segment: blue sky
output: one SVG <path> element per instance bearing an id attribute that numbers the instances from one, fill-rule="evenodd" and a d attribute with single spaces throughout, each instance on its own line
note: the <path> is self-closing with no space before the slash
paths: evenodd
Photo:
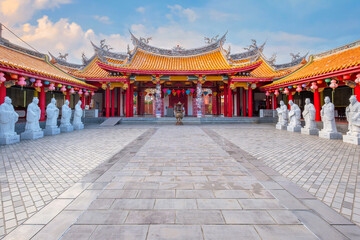
<path id="1" fill-rule="evenodd" d="M 277 63 L 282 63 L 290 60 L 289 52 L 305 54 L 307 52 L 316 53 L 360 39 L 360 1 L 348 0 L 337 1 L 323 0 L 306 1 L 294 0 L 261 0 L 253 1 L 237 0 L 221 1 L 217 0 L 175 1 L 171 0 L 163 1 L 144 1 L 134 0 L 130 1 L 64 0 L 0 0 L 0 20 L 37 49 L 43 52 L 50 51 L 56 55 L 60 52 L 70 54 L 70 61 L 78 62 L 83 51 L 89 58 L 93 52 L 89 43 L 90 39 L 96 43 L 104 38 L 117 51 L 126 51 L 127 44 L 131 44 L 129 37 L 128 28 L 138 36 L 154 37 L 150 44 L 160 47 L 170 48 L 178 44 L 186 48 L 196 47 L 204 45 L 203 37 L 209 37 L 228 32 L 227 42 L 231 47 L 233 53 L 243 51 L 243 47 L 249 44 L 251 39 L 255 39 L 260 43 L 267 41 L 264 53 L 269 58 L 273 53 L 277 53 Z M 7 33 L 4 33 L 5 37 L 17 41 Z"/>

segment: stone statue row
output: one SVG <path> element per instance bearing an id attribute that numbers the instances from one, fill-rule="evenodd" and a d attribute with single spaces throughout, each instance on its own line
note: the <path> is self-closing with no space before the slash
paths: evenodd
<path id="1" fill-rule="evenodd" d="M 62 107 L 62 114 L 60 127 L 57 126 L 57 121 L 59 114 L 59 110 L 56 106 L 56 99 L 52 98 L 50 103 L 46 106 L 46 113 L 47 117 L 46 122 L 46 126 L 44 130 L 40 128 L 39 119 L 40 121 L 41 111 L 38 105 L 39 101 L 38 97 L 34 97 L 32 103 L 29 104 L 27 108 L 25 131 L 21 135 L 21 139 L 36 139 L 41 138 L 45 135 L 55 135 L 61 132 L 70 132 L 74 130 L 79 130 L 84 128 L 84 125 L 81 120 L 83 113 L 81 106 L 81 100 L 76 104 L 74 114 L 73 123 L 70 122 L 72 111 L 69 106 L 69 102 L 67 99 Z M 4 103 L 0 105 L 0 144 L 12 144 L 20 141 L 20 136 L 15 131 L 15 124 L 18 120 L 19 115 L 15 111 L 12 105 L 12 101 L 9 97 L 5 97 Z"/>
<path id="2" fill-rule="evenodd" d="M 329 97 L 325 97 L 325 102 L 320 112 L 323 124 L 323 128 L 321 131 L 317 128 L 315 120 L 316 110 L 313 104 L 311 103 L 309 98 L 306 98 L 305 103 L 304 110 L 302 114 L 306 124 L 302 129 L 300 120 L 301 116 L 301 111 L 298 105 L 289 100 L 290 112 L 284 102 L 280 100 L 280 107 L 276 109 L 278 114 L 278 122 L 276 125 L 276 129 L 285 130 L 293 132 L 300 132 L 304 134 L 315 135 L 319 135 L 319 137 L 330 139 L 341 139 L 345 142 L 351 143 L 359 145 L 360 143 L 360 103 L 354 94 L 349 98 L 350 104 L 346 109 L 346 115 L 348 123 L 348 131 L 346 135 L 342 136 L 342 134 L 337 131 L 335 120 L 335 108 Z"/>

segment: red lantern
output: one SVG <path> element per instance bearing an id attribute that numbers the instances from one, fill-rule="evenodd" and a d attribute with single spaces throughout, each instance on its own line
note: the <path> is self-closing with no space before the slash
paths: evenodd
<path id="1" fill-rule="evenodd" d="M 22 87 L 26 85 L 26 82 L 24 77 L 20 77 L 18 83 L 18 85 Z"/>
<path id="2" fill-rule="evenodd" d="M 318 80 L 317 83 L 320 84 L 322 83 L 322 80 Z"/>
<path id="3" fill-rule="evenodd" d="M 179 90 L 176 91 L 177 95 L 180 95 L 181 91 Z"/>
<path id="4" fill-rule="evenodd" d="M 18 79 L 18 75 L 16 74 L 10 74 L 10 77 L 15 80 Z"/>
<path id="5" fill-rule="evenodd" d="M 349 80 L 351 77 L 351 75 L 344 75 L 343 78 L 345 80 Z"/>

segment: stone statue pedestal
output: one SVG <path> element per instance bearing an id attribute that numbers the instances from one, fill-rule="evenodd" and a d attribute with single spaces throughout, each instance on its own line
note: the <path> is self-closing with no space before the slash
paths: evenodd
<path id="1" fill-rule="evenodd" d="M 354 144 L 356 145 L 360 145 L 360 135 L 356 136 L 352 135 L 344 135 L 343 138 L 343 142 L 348 143 Z"/>
<path id="2" fill-rule="evenodd" d="M 84 129 L 84 124 L 82 123 L 78 123 L 80 124 L 73 124 L 73 129 L 76 130 L 80 130 Z"/>
<path id="3" fill-rule="evenodd" d="M 281 130 L 287 130 L 287 126 L 279 124 L 276 124 L 276 129 Z"/>
<path id="4" fill-rule="evenodd" d="M 50 127 L 46 126 L 46 128 L 44 130 L 44 134 L 47 135 L 47 136 L 60 134 L 60 128 L 56 127 Z"/>
<path id="5" fill-rule="evenodd" d="M 30 130 L 26 131 L 22 133 L 21 134 L 21 139 L 27 140 L 25 139 L 32 140 L 38 139 L 44 137 L 44 132 L 42 130 L 38 131 L 33 131 Z"/>
<path id="6" fill-rule="evenodd" d="M 343 137 L 341 133 L 337 132 L 333 132 L 319 131 L 319 137 L 329 139 L 342 139 Z"/>
<path id="7" fill-rule="evenodd" d="M 312 135 L 319 135 L 319 129 L 315 128 L 311 129 L 303 128 L 301 128 L 301 134 Z"/>
<path id="8" fill-rule="evenodd" d="M 60 131 L 63 133 L 72 132 L 74 129 L 75 128 L 71 125 L 60 125 Z"/>
<path id="9" fill-rule="evenodd" d="M 20 142 L 20 135 L 16 134 L 13 134 L 15 135 L 4 137 L 0 137 L 0 145 L 10 144 L 14 144 L 15 143 Z"/>
<path id="10" fill-rule="evenodd" d="M 287 131 L 292 132 L 301 132 L 301 127 L 299 126 L 294 126 L 296 127 L 291 126 L 287 126 Z"/>

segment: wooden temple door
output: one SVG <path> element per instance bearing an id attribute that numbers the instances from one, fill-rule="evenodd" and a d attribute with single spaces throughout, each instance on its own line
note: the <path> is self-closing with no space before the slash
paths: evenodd
<path id="1" fill-rule="evenodd" d="M 187 117 L 188 113 L 188 106 L 187 95 L 185 94 L 180 94 L 180 96 L 178 95 L 174 96 L 174 95 L 169 96 L 169 107 L 172 107 L 173 109 L 174 105 L 175 105 L 180 101 L 183 105 L 185 109 L 185 114 Z"/>

